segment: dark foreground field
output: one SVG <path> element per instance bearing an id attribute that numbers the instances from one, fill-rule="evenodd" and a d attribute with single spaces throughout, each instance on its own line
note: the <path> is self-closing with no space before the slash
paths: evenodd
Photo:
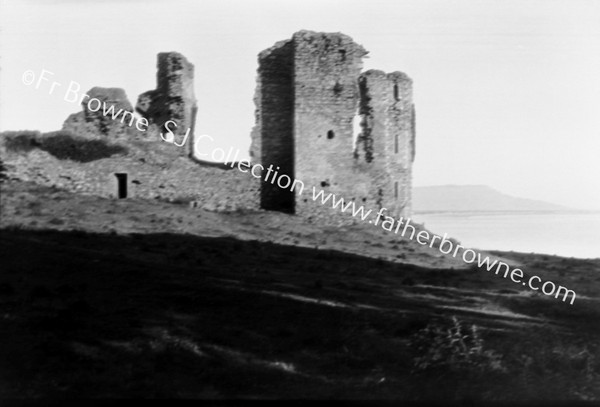
<path id="1" fill-rule="evenodd" d="M 319 234 L 314 227 L 299 234 L 268 229 L 275 222 L 301 222 L 293 217 L 279 218 L 261 214 L 215 214 L 194 211 L 195 224 L 187 218 L 185 206 L 149 221 L 150 204 L 82 198 L 59 191 L 20 185 L 3 186 L 0 238 L 0 398 L 51 397 L 308 398 L 444 400 L 455 399 L 517 400 L 592 400 L 600 398 L 600 264 L 596 261 L 511 253 L 496 253 L 526 266 L 526 270 L 575 290 L 579 296 L 573 305 L 539 295 L 478 269 L 424 265 L 427 257 L 403 242 L 393 241 L 389 248 L 369 234 L 369 243 L 391 254 L 377 258 L 358 254 L 365 244 L 343 250 L 327 249 L 357 230 Z M 241 238 L 217 236 L 214 226 L 245 228 Z M 137 223 L 154 226 L 132 233 L 131 213 L 137 213 Z M 188 225 L 184 233 L 174 233 L 172 223 Z M 170 209 L 176 205 L 158 204 L 154 207 Z M 320 243 L 311 247 L 307 235 Z M 394 252 L 399 261 L 388 260 Z M 430 258 L 432 264 L 442 260 Z"/>

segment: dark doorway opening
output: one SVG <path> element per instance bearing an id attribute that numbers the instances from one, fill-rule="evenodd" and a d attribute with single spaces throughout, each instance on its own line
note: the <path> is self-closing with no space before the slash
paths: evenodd
<path id="1" fill-rule="evenodd" d="M 120 200 L 121 199 L 127 198 L 127 173 L 116 173 L 115 175 L 117 179 L 117 190 L 118 188 L 117 196 Z"/>

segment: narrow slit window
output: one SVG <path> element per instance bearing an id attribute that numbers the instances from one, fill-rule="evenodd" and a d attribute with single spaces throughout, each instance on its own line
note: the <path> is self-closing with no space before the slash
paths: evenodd
<path id="1" fill-rule="evenodd" d="M 394 84 L 393 90 L 394 100 L 397 101 L 399 100 L 399 92 L 398 85 L 396 84 Z"/>
<path id="2" fill-rule="evenodd" d="M 398 198 L 398 184 L 397 180 L 394 184 L 394 189 L 395 191 L 394 190 L 396 201 Z"/>
<path id="3" fill-rule="evenodd" d="M 395 144 L 394 142 L 395 146 L 394 148 L 395 154 L 398 154 L 399 150 L 398 152 L 398 136 L 397 132 L 394 136 Z"/>

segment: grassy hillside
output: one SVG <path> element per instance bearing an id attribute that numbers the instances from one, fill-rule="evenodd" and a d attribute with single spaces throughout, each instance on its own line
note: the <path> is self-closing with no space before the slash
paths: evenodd
<path id="1" fill-rule="evenodd" d="M 2 267 L 0 280 L 0 398 L 27 397 L 334 398 L 435 400 L 470 399 L 507 400 L 597 399 L 600 395 L 600 311 L 598 304 L 600 262 L 513 253 L 495 253 L 525 266 L 526 270 L 574 289 L 579 297 L 573 306 L 548 297 L 543 297 L 475 268 L 469 268 L 369 226 L 325 230 L 288 215 L 257 212 L 221 214 L 189 209 L 185 206 L 147 201 L 116 201 L 73 195 L 59 190 L 12 182 L 2 185 L 0 244 Z"/>

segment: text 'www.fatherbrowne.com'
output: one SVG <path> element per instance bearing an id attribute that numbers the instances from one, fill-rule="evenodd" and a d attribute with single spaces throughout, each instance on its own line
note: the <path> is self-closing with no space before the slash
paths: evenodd
<path id="1" fill-rule="evenodd" d="M 405 219 L 401 217 L 397 219 L 385 215 L 387 209 L 383 207 L 373 215 L 370 209 L 365 210 L 362 205 L 357 208 L 354 201 L 348 202 L 332 193 L 326 195 L 324 191 L 312 187 L 312 199 L 326 205 L 330 202 L 331 207 L 350 214 L 354 217 L 359 217 L 364 221 L 372 217 L 368 222 L 385 230 L 397 234 L 401 231 L 400 236 L 404 237 L 409 232 L 409 240 L 415 240 L 422 245 L 427 245 L 432 248 L 439 242 L 436 247 L 443 254 L 452 254 L 455 259 L 462 248 L 462 261 L 471 264 L 477 261 L 477 265 L 480 270 L 494 271 L 495 275 L 502 275 L 503 279 L 509 278 L 512 282 L 526 286 L 532 290 L 539 291 L 548 296 L 553 296 L 557 299 L 562 296 L 562 301 L 566 302 L 570 297 L 570 305 L 574 303 L 576 296 L 574 291 L 549 281 L 543 282 L 542 278 L 535 275 L 527 278 L 522 270 L 518 268 L 511 268 L 508 264 L 497 259 L 491 260 L 489 256 L 484 256 L 480 253 L 456 243 L 449 239 L 446 233 L 442 236 L 432 234 L 425 230 L 417 231 L 411 223 L 409 218 Z"/>
<path id="2" fill-rule="evenodd" d="M 518 268 L 513 268 L 503 261 L 493 260 L 472 249 L 468 249 L 448 238 L 447 233 L 442 236 L 432 234 L 425 230 L 418 231 L 411 223 L 411 219 L 402 217 L 398 219 L 386 215 L 387 208 L 383 207 L 376 212 L 366 208 L 362 205 L 357 206 L 354 200 L 349 201 L 313 186 L 311 199 L 323 205 L 331 206 L 331 208 L 350 215 L 375 226 L 403 237 L 407 235 L 410 240 L 416 240 L 419 244 L 437 248 L 440 252 L 447 255 L 451 253 L 456 258 L 460 252 L 463 261 L 472 265 L 476 260 L 479 270 L 486 270 L 535 291 L 540 291 L 547 296 L 553 296 L 558 299 L 562 296 L 562 301 L 567 302 L 570 298 L 570 305 L 574 303 L 576 296 L 574 291 L 549 281 L 545 281 L 537 275 L 527 278 L 522 270 Z M 280 167 L 271 165 L 265 166 L 259 163 L 252 164 L 249 160 L 243 159 L 236 161 L 240 154 L 239 150 L 232 148 L 227 152 L 220 148 L 214 148 L 210 154 L 202 146 L 203 140 L 215 141 L 209 135 L 202 135 L 196 138 L 193 148 L 196 158 L 205 157 L 228 165 L 232 168 L 237 167 L 239 171 L 250 174 L 254 177 L 300 195 L 304 194 L 305 186 L 301 180 L 294 179 L 287 175 L 279 173 Z"/>
<path id="3" fill-rule="evenodd" d="M 417 231 L 408 218 L 397 219 L 386 215 L 387 208 L 383 207 L 374 214 L 371 209 L 365 209 L 362 205 L 357 208 L 354 200 L 349 201 L 313 186 L 311 198 L 322 205 L 331 205 L 332 209 L 347 213 L 377 227 L 396 234 L 405 237 L 409 230 L 409 240 L 416 240 L 420 244 L 433 248 L 438 240 L 437 249 L 444 254 L 452 254 L 455 259 L 462 248 L 461 258 L 465 262 L 471 264 L 476 261 L 479 269 L 489 271 L 529 288 L 534 291 L 541 291 L 544 295 L 559 298 L 562 294 L 562 301 L 566 302 L 570 297 L 570 305 L 574 303 L 576 296 L 574 291 L 549 281 L 544 282 L 538 275 L 526 278 L 523 271 L 496 259 L 492 261 L 488 256 L 483 257 L 480 253 L 453 242 L 445 233 L 443 237 L 424 230 Z M 236 165 L 240 171 L 246 173 L 250 172 L 253 177 L 258 178 L 284 189 L 288 189 L 300 195 L 304 193 L 304 184 L 301 180 L 293 179 L 287 175 L 278 173 L 279 167 L 274 168 L 272 164 L 266 167 L 261 164 L 251 164 L 249 160 L 235 161 L 239 155 L 239 149 L 233 155 L 233 147 L 227 154 L 222 148 L 214 148 L 209 156 L 212 160 L 230 164 L 233 169 Z M 129 117 L 129 127 L 134 124 L 138 131 L 147 131 L 149 124 L 146 118 L 134 116 L 133 112 L 120 110 L 115 112 L 114 106 L 107 107 L 103 102 L 86 94 L 79 96 L 81 85 L 71 80 L 65 91 L 64 100 L 71 103 L 76 102 L 82 103 L 88 97 L 87 108 L 95 113 L 103 108 L 103 114 L 116 120 L 121 116 L 121 123 Z M 35 72 L 28 70 L 23 73 L 22 80 L 25 85 L 36 83 L 35 88 L 39 88 L 43 82 L 50 82 L 49 76 L 54 74 L 44 69 L 36 80 Z M 200 146 L 203 139 L 215 140 L 206 134 L 196 137 L 193 148 L 195 157 L 199 158 L 209 155 Z M 164 126 L 170 132 L 164 138 L 161 132 L 161 138 L 178 146 L 183 146 L 187 140 L 190 130 L 189 128 L 180 144 L 174 142 L 174 135 L 168 125 L 178 126 L 174 121 L 168 121 Z M 54 80 L 49 87 L 49 94 L 53 93 L 55 89 L 63 85 Z"/>

